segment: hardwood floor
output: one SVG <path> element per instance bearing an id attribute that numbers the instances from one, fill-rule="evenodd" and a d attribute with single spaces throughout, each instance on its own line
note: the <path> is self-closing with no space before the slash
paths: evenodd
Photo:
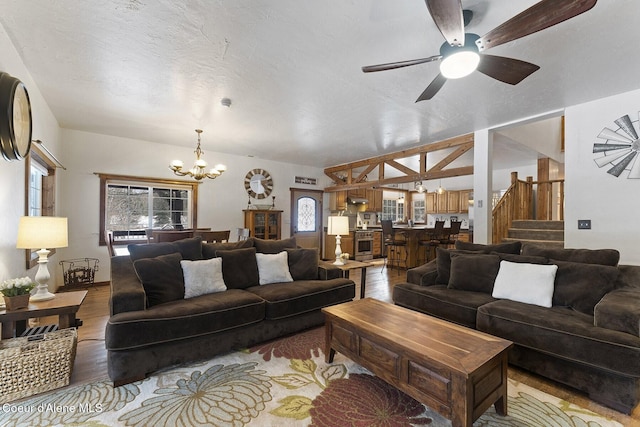
<path id="1" fill-rule="evenodd" d="M 71 379 L 71 385 L 76 385 L 107 378 L 106 351 L 104 345 L 104 332 L 109 313 L 108 303 L 109 293 L 109 286 L 98 286 L 89 289 L 87 296 L 78 313 L 77 317 L 83 321 L 83 325 L 78 330 L 78 349 L 73 373 Z M 636 407 L 632 415 L 628 416 L 590 401 L 585 395 L 563 386 L 519 369 L 509 367 L 509 377 L 540 390 L 608 417 L 621 423 L 625 426 L 640 426 L 640 405 Z M 405 281 L 407 272 L 394 270 L 384 269 L 379 264 L 367 269 L 366 286 L 365 296 L 392 303 L 392 290 L 394 285 Z M 350 277 L 356 284 L 356 295 L 360 295 L 360 270 L 353 270 Z M 56 318 L 39 320 L 41 324 L 56 323 Z"/>

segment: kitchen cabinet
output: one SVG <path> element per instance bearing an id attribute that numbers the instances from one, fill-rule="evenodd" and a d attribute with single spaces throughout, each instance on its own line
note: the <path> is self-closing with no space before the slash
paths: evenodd
<path id="1" fill-rule="evenodd" d="M 437 192 L 429 192 L 425 194 L 426 206 L 426 214 L 464 213 L 468 213 L 468 200 L 472 190 L 452 190 L 450 191 L 446 191 L 442 194 L 438 194 Z"/>
<path id="2" fill-rule="evenodd" d="M 447 193 L 445 190 L 445 192 L 441 194 L 435 193 L 436 197 L 436 212 L 439 213 L 447 213 L 448 211 L 447 200 Z"/>
<path id="3" fill-rule="evenodd" d="M 354 198 L 366 198 L 366 191 L 368 191 L 364 188 L 358 188 L 360 189 L 355 189 L 347 191 L 347 197 Z"/>
<path id="4" fill-rule="evenodd" d="M 467 230 L 460 232 L 457 237 L 457 240 L 465 242 L 470 242 L 470 234 Z"/>
<path id="5" fill-rule="evenodd" d="M 446 191 L 443 195 L 446 199 L 446 213 L 459 213 L 460 205 L 459 191 Z"/>
<path id="6" fill-rule="evenodd" d="M 383 194 L 382 190 L 372 189 L 355 189 L 357 190 L 339 191 L 330 193 L 329 208 L 332 211 L 342 211 L 347 209 L 347 200 L 350 198 L 354 198 L 367 199 L 368 201 L 367 205 L 363 205 L 360 210 L 365 210 L 371 212 L 381 212 L 383 203 Z"/>
<path id="7" fill-rule="evenodd" d="M 437 201 L 436 199 L 437 193 L 433 192 L 429 192 L 425 194 L 426 206 L 426 213 L 429 214 L 434 214 L 438 213 L 437 210 Z"/>
<path id="8" fill-rule="evenodd" d="M 382 190 L 372 189 L 366 189 L 366 197 L 368 201 L 367 211 L 374 212 L 382 212 L 383 198 L 383 194 Z"/>
<path id="9" fill-rule="evenodd" d="M 471 190 L 460 190 L 459 193 L 459 212 L 462 213 L 468 213 L 469 211 L 469 199 L 471 194 Z"/>
<path id="10" fill-rule="evenodd" d="M 372 254 L 374 258 L 378 258 L 382 257 L 383 253 L 383 240 L 382 242 L 383 235 L 382 231 L 375 231 L 373 234 Z"/>
<path id="11" fill-rule="evenodd" d="M 323 256 L 323 260 L 335 260 L 336 236 L 330 235 L 325 232 L 325 244 Z M 348 253 L 352 259 L 354 255 L 354 233 L 353 231 L 348 234 L 350 235 L 341 236 L 341 249 L 342 253 Z"/>
<path id="12" fill-rule="evenodd" d="M 248 228 L 250 232 L 250 236 L 268 240 L 277 240 L 281 239 L 281 216 L 282 210 L 243 210 L 244 214 L 244 228 Z"/>
<path id="13" fill-rule="evenodd" d="M 347 191 L 339 191 L 330 193 L 329 207 L 331 211 L 343 211 L 347 209 Z"/>

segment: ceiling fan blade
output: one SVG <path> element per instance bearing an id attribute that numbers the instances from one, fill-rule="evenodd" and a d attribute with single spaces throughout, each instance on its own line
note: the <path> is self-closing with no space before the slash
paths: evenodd
<path id="1" fill-rule="evenodd" d="M 362 66 L 362 71 L 366 73 L 370 72 L 374 72 L 388 70 L 410 66 L 439 60 L 443 57 L 440 55 L 435 55 L 430 57 L 420 59 L 410 60 L 398 62 L 367 66 Z"/>
<path id="2" fill-rule="evenodd" d="M 430 100 L 442 87 L 447 80 L 440 72 L 436 77 L 418 98 L 415 103 L 426 100 Z"/>
<path id="3" fill-rule="evenodd" d="M 509 42 L 563 22 L 589 10 L 596 4 L 597 0 L 542 0 L 489 32 L 476 41 L 481 51 Z"/>
<path id="4" fill-rule="evenodd" d="M 476 70 L 488 76 L 508 84 L 515 85 L 519 83 L 541 67 L 537 65 L 516 59 L 492 55 L 481 54 L 481 60 Z"/>
<path id="5" fill-rule="evenodd" d="M 434 22 L 444 37 L 450 45 L 457 46 L 461 46 L 465 44 L 464 21 L 461 0 L 425 0 L 426 4 Z"/>

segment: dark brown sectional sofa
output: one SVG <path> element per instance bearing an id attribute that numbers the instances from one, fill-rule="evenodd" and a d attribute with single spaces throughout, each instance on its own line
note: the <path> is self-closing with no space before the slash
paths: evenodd
<path id="1" fill-rule="evenodd" d="M 494 245 L 479 245 L 457 241 L 455 250 L 438 249 L 436 260 L 408 271 L 406 283 L 395 285 L 392 298 L 396 304 L 510 340 L 515 344 L 509 355 L 509 363 L 588 393 L 591 399 L 625 413 L 630 413 L 640 400 L 640 266 L 618 265 L 619 254 L 616 250 L 552 249 L 516 242 Z M 499 281 L 498 274 L 504 261 L 527 264 L 516 266 L 516 272 L 537 263 L 544 269 L 557 265 L 547 306 L 492 296 Z M 514 285 L 527 278 L 523 275 L 511 280 Z"/>
<path id="2" fill-rule="evenodd" d="M 142 379 L 149 373 L 165 367 L 206 358 L 322 324 L 324 320 L 321 308 L 352 300 L 355 295 L 355 286 L 352 280 L 341 278 L 339 269 L 325 269 L 318 266 L 318 250 L 296 248 L 295 239 L 272 241 L 251 238 L 246 241 L 235 243 L 202 243 L 199 237 L 176 242 L 129 246 L 131 256 L 112 257 L 111 262 L 111 277 L 110 316 L 105 333 L 109 376 L 116 386 Z M 182 260 L 209 260 L 220 257 L 226 290 L 185 298 L 185 282 L 181 265 Z M 287 251 L 289 272 L 293 281 L 259 285 L 260 276 L 256 262 L 257 254 L 277 254 Z"/>

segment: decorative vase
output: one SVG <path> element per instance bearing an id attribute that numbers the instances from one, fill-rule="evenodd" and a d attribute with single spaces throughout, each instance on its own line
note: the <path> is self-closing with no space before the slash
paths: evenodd
<path id="1" fill-rule="evenodd" d="M 28 307 L 29 304 L 30 294 L 23 294 L 25 295 L 20 295 L 8 297 L 9 296 L 3 296 L 4 298 L 6 309 L 7 311 L 11 311 L 20 309 Z"/>

